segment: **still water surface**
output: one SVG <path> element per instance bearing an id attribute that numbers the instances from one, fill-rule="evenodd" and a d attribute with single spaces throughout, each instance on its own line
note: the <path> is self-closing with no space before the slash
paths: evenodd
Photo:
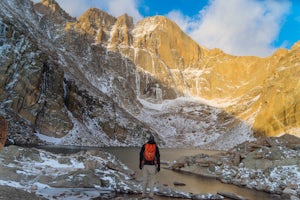
<path id="1" fill-rule="evenodd" d="M 184 173 L 180 173 L 175 171 L 164 169 L 162 164 L 161 170 L 156 177 L 156 179 L 159 185 L 168 185 L 168 187 L 173 188 L 180 191 L 197 194 L 202 193 L 207 193 L 216 194 L 218 191 L 235 193 L 244 197 L 250 200 L 272 200 L 272 195 L 267 193 L 236 186 L 228 184 L 224 184 L 217 180 L 212 178 L 207 178 L 195 175 Z M 63 148 L 53 147 L 50 148 L 44 147 L 41 148 L 46 149 L 54 153 L 63 153 L 65 154 L 74 153 L 80 150 L 96 149 L 103 150 L 110 153 L 114 155 L 119 159 L 126 165 L 131 169 L 135 171 L 138 178 L 142 176 L 141 170 L 138 169 L 139 163 L 139 154 L 140 148 L 128 147 L 120 147 L 98 148 L 86 148 L 82 147 L 80 148 L 72 147 L 68 148 L 64 147 Z M 194 149 L 166 148 L 160 148 L 161 162 L 167 162 L 175 160 L 183 156 L 189 156 L 196 155 L 201 153 L 208 154 L 213 154 L 217 152 L 211 151 L 198 149 Z M 179 182 L 186 184 L 184 186 L 174 186 L 174 181 Z"/>
<path id="2" fill-rule="evenodd" d="M 172 188 L 182 191 L 196 194 L 203 193 L 210 193 L 215 194 L 219 191 L 226 192 L 231 192 L 245 197 L 250 200 L 272 200 L 272 195 L 266 193 L 239 187 L 234 185 L 224 184 L 219 181 L 215 179 L 202 177 L 190 174 L 176 172 L 171 170 L 164 169 L 162 164 L 161 170 L 158 174 L 156 178 L 157 182 L 161 185 L 165 184 Z M 138 169 L 139 161 L 139 148 L 121 148 L 104 148 L 104 150 L 113 154 L 121 160 L 126 165 L 137 173 L 137 176 L 142 176 L 141 170 Z M 161 159 L 162 162 L 167 162 L 175 160 L 182 156 L 189 156 L 196 155 L 202 153 L 209 154 L 211 155 L 217 152 L 204 150 L 194 149 L 181 149 L 173 148 L 171 149 L 160 149 Z M 184 186 L 174 186 L 174 181 L 183 183 L 187 184 Z"/>

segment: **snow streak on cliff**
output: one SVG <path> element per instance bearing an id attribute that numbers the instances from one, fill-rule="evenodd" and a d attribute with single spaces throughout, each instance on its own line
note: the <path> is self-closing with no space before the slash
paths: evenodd
<path id="1" fill-rule="evenodd" d="M 0 4 L 0 46 L 1 55 L 0 94 L 1 115 L 5 116 L 10 122 L 9 140 L 13 143 L 52 143 L 64 145 L 103 146 L 140 146 L 146 139 L 149 134 L 153 134 L 162 147 L 197 147 L 215 149 L 227 149 L 245 141 L 254 139 L 253 135 L 274 135 L 299 132 L 299 80 L 299 46 L 295 45 L 291 51 L 279 50 L 269 58 L 245 57 L 237 57 L 225 54 L 221 51 L 204 49 L 183 33 L 175 23 L 163 17 L 146 18 L 134 25 L 131 17 L 124 15 L 117 18 L 95 8 L 90 9 L 78 19 L 70 17 L 55 1 L 45 0 L 34 5 L 30 0 L 2 0 Z"/>

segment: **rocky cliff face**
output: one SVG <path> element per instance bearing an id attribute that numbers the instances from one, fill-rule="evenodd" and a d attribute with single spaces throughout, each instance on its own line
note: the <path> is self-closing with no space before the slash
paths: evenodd
<path id="1" fill-rule="evenodd" d="M 118 52 L 132 60 L 138 69 L 143 71 L 142 78 L 139 83 L 141 96 L 150 92 L 153 87 L 160 87 L 163 99 L 173 99 L 182 96 L 189 96 L 198 97 L 219 102 L 218 106 L 239 119 L 247 122 L 253 128 L 256 135 L 274 136 L 286 133 L 294 134 L 299 136 L 299 105 L 298 101 L 299 93 L 299 66 L 299 45 L 295 44 L 291 51 L 280 49 L 269 57 L 265 58 L 228 55 L 217 49 L 208 50 L 201 47 L 179 29 L 175 23 L 163 17 L 159 16 L 144 19 L 132 26 L 132 20 L 126 20 L 131 23 L 124 23 L 126 16 L 115 19 L 114 25 L 110 25 L 110 32 L 105 34 L 111 36 L 101 41 L 101 45 L 113 51 Z M 94 32 L 101 30 L 101 26 L 94 26 Z M 80 19 L 76 24 L 81 24 Z M 92 38 L 97 36 L 92 33 Z M 82 31 L 90 29 L 86 27 Z M 226 106 L 222 106 L 225 102 Z"/>
<path id="2" fill-rule="evenodd" d="M 132 116 L 111 99 L 115 98 L 116 102 L 117 95 L 110 97 L 95 87 L 88 78 L 95 79 L 99 76 L 97 80 L 105 84 L 111 84 L 115 81 L 117 86 L 123 86 L 116 75 L 116 80 L 109 79 L 116 73 L 112 69 L 117 63 L 128 62 L 119 55 L 108 52 L 103 48 L 90 45 L 91 40 L 85 33 L 75 32 L 71 30 L 64 30 L 68 23 L 75 21 L 63 12 L 53 0 L 54 5 L 47 1 L 34 5 L 29 1 L 15 1 L 1 1 L 0 6 L 2 11 L 0 15 L 1 39 L 1 73 L 0 77 L 1 93 L 0 97 L 1 103 L 1 113 L 9 122 L 9 141 L 20 144 L 34 144 L 38 143 L 37 135 L 41 134 L 51 138 L 60 138 L 60 144 L 88 145 L 100 146 L 113 144 L 117 145 L 126 144 L 134 145 L 144 140 L 147 134 L 151 133 L 156 134 L 152 129 Z M 127 94 L 125 89 L 125 94 L 119 95 L 131 95 L 129 91 Z M 136 140 L 132 141 L 132 138 L 138 136 Z"/>
<path id="3" fill-rule="evenodd" d="M 158 140 L 163 139 L 162 145 L 171 146 L 189 145 L 216 148 L 222 143 L 228 143 L 225 148 L 232 147 L 231 138 L 239 138 L 234 142 L 239 143 L 252 138 L 251 134 L 272 136 L 285 133 L 299 134 L 300 117 L 299 100 L 299 45 L 295 44 L 292 50 L 279 50 L 268 58 L 248 57 L 240 57 L 228 55 L 217 49 L 209 50 L 201 47 L 179 29 L 175 23 L 161 16 L 147 18 L 135 24 L 130 16 L 124 15 L 117 18 L 95 8 L 90 9 L 77 20 L 63 11 L 55 1 L 44 0 L 40 3 L 34 5 L 28 0 L 0 1 L 0 34 L 1 52 L 0 95 L 1 115 L 9 120 L 9 140 L 21 143 L 37 143 L 37 139 L 46 136 L 58 138 L 56 142 L 62 144 L 93 145 L 139 145 L 149 133 L 156 134 Z M 200 98 L 202 101 L 192 101 L 191 98 Z"/>
<path id="4" fill-rule="evenodd" d="M 300 124 L 300 104 L 299 100 L 300 94 L 300 82 L 299 78 L 300 72 L 300 44 L 299 42 L 294 45 L 290 51 L 282 53 L 280 51 L 274 54 L 271 58 L 277 58 L 276 67 L 266 79 L 264 85 L 261 95 L 259 99 L 260 107 L 258 114 L 256 116 L 253 126 L 257 131 L 257 134 L 264 134 L 276 136 L 276 135 L 284 133 L 289 133 L 300 136 L 299 128 Z"/>

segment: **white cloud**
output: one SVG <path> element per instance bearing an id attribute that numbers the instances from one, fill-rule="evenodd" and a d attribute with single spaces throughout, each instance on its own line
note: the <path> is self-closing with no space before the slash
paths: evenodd
<path id="1" fill-rule="evenodd" d="M 135 21 L 139 20 L 143 18 L 139 12 L 137 7 L 138 3 L 137 0 L 109 0 L 108 3 L 108 12 L 112 15 L 117 17 L 126 13 L 130 16 L 134 18 Z"/>
<path id="2" fill-rule="evenodd" d="M 285 16 L 290 8 L 290 3 L 287 1 L 265 0 L 267 1 L 247 0 L 211 0 L 209 5 L 199 12 L 199 16 L 195 18 L 186 17 L 177 12 L 169 13 L 168 17 L 173 20 L 198 43 L 209 48 L 219 48 L 228 53 L 235 55 L 245 55 L 268 56 L 276 49 L 271 45 L 276 39 L 278 35 Z"/>
<path id="3" fill-rule="evenodd" d="M 187 32 L 191 29 L 192 25 L 192 21 L 190 17 L 188 16 L 183 15 L 180 11 L 174 10 L 170 12 L 165 16 L 168 18 L 174 21 L 179 27 L 180 25 L 180 27 L 183 31 Z"/>

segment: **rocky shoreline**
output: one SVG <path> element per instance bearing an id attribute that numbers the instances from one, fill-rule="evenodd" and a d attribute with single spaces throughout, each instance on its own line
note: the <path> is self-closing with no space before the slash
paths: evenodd
<path id="1" fill-rule="evenodd" d="M 236 186 L 245 187 L 259 191 L 267 192 L 273 195 L 275 199 L 291 199 L 296 200 L 300 199 L 300 139 L 291 135 L 286 135 L 276 138 L 260 138 L 254 142 L 245 142 L 225 152 L 213 155 L 199 154 L 195 156 L 183 157 L 169 164 L 168 169 L 170 169 L 202 176 L 215 178 L 224 183 L 238 185 Z"/>
<path id="2" fill-rule="evenodd" d="M 29 148 L 11 145 L 4 148 L 0 153 L 0 191 L 6 191 L 1 194 L 0 199 L 16 199 L 29 200 L 58 199 L 62 200 L 67 199 L 78 199 L 82 200 L 99 199 L 139 199 L 142 189 L 140 180 L 135 179 L 135 172 L 123 164 L 113 155 L 100 150 L 83 150 L 79 152 L 65 155 L 63 154 L 55 154 L 45 150 L 34 148 Z M 155 193 L 160 200 L 164 197 L 168 197 L 186 199 L 191 199 L 192 195 L 180 191 L 176 191 L 166 186 L 156 186 Z M 209 199 L 213 197 L 217 197 L 222 199 L 220 195 L 202 194 L 205 199 Z"/>
<path id="3" fill-rule="evenodd" d="M 141 191 L 141 181 L 135 178 L 135 172 L 119 161 L 115 156 L 100 150 L 84 150 L 70 154 L 55 154 L 45 150 L 34 148 L 28 148 L 11 145 L 4 148 L 0 153 L 0 183 L 1 199 L 11 198 L 28 200 L 59 199 L 94 199 L 139 199 Z M 201 154 L 183 157 L 171 162 L 163 163 L 164 168 L 181 172 L 202 176 L 216 178 L 222 182 L 272 194 L 272 200 L 299 200 L 300 190 L 300 139 L 289 135 L 278 138 L 261 138 L 254 142 L 246 142 L 226 151 L 211 155 Z M 232 199 L 243 200 L 247 198 L 231 193 L 221 191 L 216 194 L 196 194 L 186 193 L 172 189 L 165 185 L 157 185 L 155 189 L 156 199 L 161 200 L 171 198 L 192 199 L 196 200 L 211 199 Z M 179 179 L 177 184 L 183 184 Z"/>

